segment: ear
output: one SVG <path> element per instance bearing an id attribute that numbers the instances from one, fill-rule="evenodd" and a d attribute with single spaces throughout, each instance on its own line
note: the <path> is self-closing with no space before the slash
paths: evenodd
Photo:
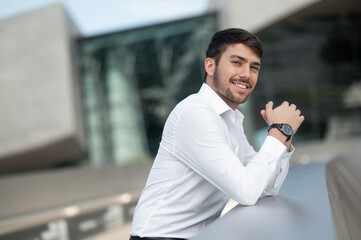
<path id="1" fill-rule="evenodd" d="M 204 63 L 205 67 L 205 71 L 206 71 L 208 76 L 213 76 L 214 74 L 215 68 L 216 64 L 215 66 L 215 60 L 211 58 L 207 58 Z"/>

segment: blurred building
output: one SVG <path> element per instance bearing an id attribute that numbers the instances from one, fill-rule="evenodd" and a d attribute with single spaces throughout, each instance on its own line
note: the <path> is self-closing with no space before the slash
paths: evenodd
<path id="1" fill-rule="evenodd" d="M 81 102 L 78 72 L 75 54 L 76 50 L 75 39 L 80 37 L 80 33 L 60 4 L 48 7 L 0 21 L 0 50 L 1 54 L 0 63 L 0 101 L 2 112 L 0 119 L 0 173 L 22 170 L 51 165 L 81 156 L 86 150 L 86 142 L 84 136 L 84 126 L 81 111 Z"/>
<path id="2" fill-rule="evenodd" d="M 42 167 L 69 164 L 100 166 L 110 164 L 123 164 L 150 158 L 156 154 L 164 121 L 175 104 L 188 95 L 197 91 L 202 81 L 203 71 L 202 63 L 209 38 L 217 28 L 242 27 L 258 33 L 265 46 L 264 63 L 257 89 L 250 101 L 240 107 L 247 116 L 245 128 L 252 143 L 252 133 L 263 132 L 264 123 L 258 114 L 267 100 L 281 101 L 286 100 L 294 102 L 301 108 L 307 120 L 299 132 L 299 142 L 327 137 L 332 139 L 336 119 L 355 122 L 355 108 L 349 108 L 344 104 L 345 90 L 361 79 L 360 60 L 360 5 L 357 0 L 347 0 L 341 4 L 334 0 L 277 1 L 266 8 L 260 1 L 245 6 L 239 1 L 215 1 L 210 1 L 207 15 L 142 28 L 132 29 L 83 39 L 61 5 L 52 6 L 1 21 L 2 43 L 1 80 L 3 85 L 0 96 L 4 111 L 1 120 L 0 137 L 0 160 L 2 173 Z"/>
<path id="3" fill-rule="evenodd" d="M 95 165 L 103 165 L 105 160 L 109 163 L 123 163 L 146 158 L 150 153 L 153 157 L 158 149 L 164 123 L 172 108 L 180 101 L 187 96 L 198 91 L 203 79 L 202 60 L 210 37 L 217 28 L 217 23 L 215 13 L 203 16 L 156 25 L 87 38 L 82 38 L 78 41 L 80 60 L 82 94 L 84 102 L 85 118 L 89 148 L 89 161 Z"/>
<path id="4" fill-rule="evenodd" d="M 127 163 L 137 163 L 153 157 L 157 151 L 164 123 L 172 108 L 187 95 L 198 91 L 203 79 L 203 61 L 206 48 L 212 34 L 219 28 L 240 27 L 257 33 L 264 43 L 265 53 L 262 59 L 263 65 L 256 91 L 247 103 L 240 108 L 246 114 L 245 127 L 251 142 L 254 132 L 256 144 L 265 128 L 259 112 L 268 100 L 274 100 L 278 104 L 285 100 L 295 103 L 303 112 L 307 119 L 298 133 L 298 142 L 319 139 L 340 139 L 361 134 L 360 107 L 357 95 L 361 78 L 361 5 L 359 0 L 312 0 L 292 1 L 276 0 L 271 3 L 262 1 L 245 2 L 233 0 L 211 0 L 207 14 L 191 18 L 91 37 L 83 37 L 62 6 L 58 4 L 6 19 L 0 21 L 0 105 L 2 110 L 0 119 L 0 218 L 0 239 L 18 239 L 19 234 L 36 236 L 40 232 L 55 235 L 59 228 L 60 234 L 85 237 L 108 229 L 107 225 L 79 233 L 67 226 L 81 224 L 101 215 L 117 226 L 131 219 L 131 209 L 145 180 L 149 163 L 133 167 Z M 79 168 L 75 166 L 95 166 L 99 168 Z M 132 175 L 140 174 L 144 176 L 133 180 Z M 27 171 L 45 169 L 42 173 Z"/>
<path id="5" fill-rule="evenodd" d="M 256 148 L 262 143 L 266 132 L 263 119 L 259 117 L 259 111 L 264 108 L 264 104 L 270 100 L 278 104 L 285 100 L 295 103 L 301 110 L 306 120 L 298 131 L 296 142 L 325 139 L 333 141 L 361 135 L 360 113 L 361 105 L 350 107 L 350 98 L 356 103 L 355 97 L 351 97 L 349 93 L 357 92 L 357 83 L 361 83 L 361 14 L 361 5 L 359 0 L 348 0 L 341 2 L 336 0 L 274 1 L 267 3 L 256 1 L 247 4 L 234 0 L 221 1 L 213 0 L 210 5 L 210 9 L 220 9 L 220 23 L 222 28 L 229 27 L 243 27 L 257 33 L 264 45 L 265 52 L 262 60 L 263 64 L 256 90 L 242 110 L 246 113 L 245 125 L 250 129 L 249 136 L 254 132 Z"/>

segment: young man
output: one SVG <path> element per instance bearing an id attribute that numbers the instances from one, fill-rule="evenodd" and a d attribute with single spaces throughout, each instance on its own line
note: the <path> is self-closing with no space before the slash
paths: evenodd
<path id="1" fill-rule="evenodd" d="M 288 161 L 294 149 L 291 145 L 292 137 L 304 119 L 295 105 L 285 102 L 274 109 L 271 101 L 260 114 L 271 128 L 259 152 L 255 152 L 246 139 L 242 125 L 244 116 L 237 108 L 241 103 L 245 102 L 254 89 L 256 85 L 261 64 L 260 59 L 263 53 L 262 44 L 256 36 L 242 29 L 227 29 L 218 32 L 213 36 L 206 53 L 204 83 L 198 93 L 190 96 L 178 104 L 167 119 L 159 149 L 148 179 L 135 211 L 130 239 L 184 239 L 192 237 L 211 222 L 218 218 L 230 197 L 239 203 L 245 205 L 254 205 L 260 196 L 276 195 L 288 171 Z"/>

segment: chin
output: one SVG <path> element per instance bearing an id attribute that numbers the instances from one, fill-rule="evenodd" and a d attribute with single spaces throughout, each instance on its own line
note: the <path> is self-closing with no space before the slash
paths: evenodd
<path id="1" fill-rule="evenodd" d="M 237 103 L 239 104 L 243 104 L 244 103 L 248 100 L 248 96 L 244 97 L 240 99 L 238 99 Z"/>

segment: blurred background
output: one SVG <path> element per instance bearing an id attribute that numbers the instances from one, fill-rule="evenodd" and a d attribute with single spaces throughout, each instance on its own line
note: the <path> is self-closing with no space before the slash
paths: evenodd
<path id="1" fill-rule="evenodd" d="M 201 0 L 165 1 L 67 0 L 60 1 L 50 0 L 0 0 L 0 239 L 127 239 L 133 211 L 158 148 L 165 120 L 175 105 L 188 95 L 198 91 L 203 81 L 205 51 L 212 35 L 218 30 L 230 27 L 241 27 L 257 34 L 263 42 L 265 51 L 257 88 L 247 103 L 240 106 L 240 110 L 246 115 L 245 130 L 250 142 L 259 149 L 268 131 L 259 113 L 270 99 L 279 104 L 285 100 L 295 103 L 306 118 L 294 141 L 297 150 L 291 160 L 292 165 L 317 161 L 361 146 L 361 0 L 275 0 L 271 1 Z"/>

